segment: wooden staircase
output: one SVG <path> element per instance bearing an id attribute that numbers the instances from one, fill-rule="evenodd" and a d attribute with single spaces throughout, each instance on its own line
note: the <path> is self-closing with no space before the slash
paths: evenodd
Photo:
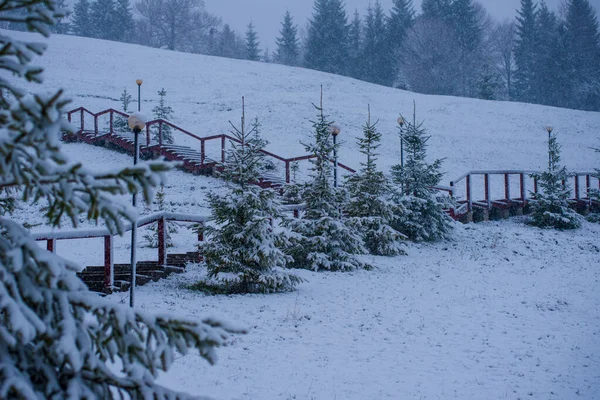
<path id="1" fill-rule="evenodd" d="M 166 265 L 159 265 L 157 261 L 137 261 L 136 286 L 142 286 L 149 282 L 158 280 L 166 277 L 173 273 L 180 273 L 184 271 L 188 263 L 196 263 L 203 260 L 198 252 L 190 252 L 181 254 L 167 254 Z M 103 293 L 107 292 L 105 285 L 105 266 L 88 266 L 84 270 L 77 274 L 88 287 L 92 291 Z M 124 291 L 129 289 L 131 277 L 131 264 L 114 264 L 114 286 L 110 292 Z"/>

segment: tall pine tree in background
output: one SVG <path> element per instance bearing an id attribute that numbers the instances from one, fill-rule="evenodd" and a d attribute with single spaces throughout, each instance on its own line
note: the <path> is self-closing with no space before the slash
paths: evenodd
<path id="1" fill-rule="evenodd" d="M 81 267 L 41 248 L 22 224 L 12 219 L 7 200 L 6 187 L 19 187 L 24 200 L 32 207 L 44 207 L 46 222 L 54 228 L 70 220 L 75 226 L 81 218 L 103 223 L 111 233 L 123 233 L 127 221 L 131 223 L 137 212 L 115 198 L 141 191 L 150 202 L 152 189 L 164 180 L 162 174 L 170 168 L 159 162 L 140 163 L 120 171 L 92 174 L 79 163 L 71 163 L 60 151 L 60 133 L 71 130 L 62 113 L 69 103 L 61 90 L 53 93 L 31 94 L 31 86 L 24 90 L 10 83 L 18 79 L 34 84 L 42 82 L 42 68 L 30 64 L 33 58 L 41 56 L 46 48 L 45 44 L 15 40 L 3 32 L 1 36 L 5 51 L 0 53 L 0 67 L 4 95 L 0 97 L 0 153 L 4 156 L 0 168 L 0 326 L 0 397 L 9 399 L 124 398 L 134 399 L 149 398 L 160 400 L 193 398 L 156 384 L 157 375 L 169 368 L 176 356 L 197 348 L 201 357 L 212 363 L 216 362 L 215 347 L 226 344 L 231 333 L 240 331 L 213 318 L 197 321 L 167 316 L 158 316 L 105 299 L 89 291 L 76 274 Z M 15 0 L 0 4 L 0 24 L 7 22 L 7 13 L 16 9 L 24 12 L 18 22 L 26 24 L 29 30 L 47 36 L 60 13 L 52 0 Z M 8 21 L 16 20 L 13 14 Z"/>
<path id="2" fill-rule="evenodd" d="M 573 90 L 565 104 L 570 107 L 587 110 L 600 111 L 600 37 L 597 17 L 588 0 L 570 0 L 567 4 L 567 10 L 565 24 L 565 31 L 566 47 L 570 56 L 567 60 L 568 81 L 573 85 Z"/>
<path id="3" fill-rule="evenodd" d="M 80 0 L 75 3 L 74 8 L 73 18 L 71 26 L 71 31 L 74 35 L 86 37 L 91 37 L 93 28 L 92 22 L 90 14 L 90 4 L 88 0 Z"/>
<path id="4" fill-rule="evenodd" d="M 558 106 L 562 103 L 561 97 L 565 96 L 563 91 L 570 92 L 571 82 L 563 80 L 565 77 L 561 75 L 561 67 L 565 60 L 561 57 L 560 50 L 561 43 L 559 35 L 559 23 L 555 14 L 549 10 L 545 2 L 540 2 L 536 22 L 536 40 L 535 67 L 536 71 L 535 82 L 536 91 L 538 94 L 538 102 L 542 104 Z M 561 90 L 557 89 L 557 82 L 561 82 Z"/>
<path id="5" fill-rule="evenodd" d="M 537 6 L 532 0 L 521 0 L 521 7 L 518 11 L 516 30 L 516 41 L 514 50 L 514 54 L 516 69 L 514 76 L 514 91 L 516 99 L 525 102 L 537 102 L 540 96 L 537 95 L 538 87 L 536 66 L 537 42 L 538 35 L 536 30 Z"/>
<path id="6" fill-rule="evenodd" d="M 304 66 L 308 68 L 341 75 L 345 75 L 348 69 L 347 65 L 348 55 L 348 30 L 347 17 L 342 0 L 315 0 L 313 15 L 309 22 L 308 32 L 305 47 L 305 55 Z"/>
<path id="7" fill-rule="evenodd" d="M 163 87 L 161 90 L 157 92 L 159 97 L 159 101 L 157 105 L 152 110 L 155 119 L 162 119 L 168 121 L 172 120 L 173 114 L 173 109 L 166 104 L 166 91 Z M 160 137 L 162 137 L 162 143 L 172 144 L 174 140 L 172 132 L 173 132 L 173 128 L 171 126 L 164 124 L 160 128 L 156 125 L 152 126 L 152 139 L 157 142 L 159 141 Z"/>
<path id="8" fill-rule="evenodd" d="M 245 58 L 252 61 L 260 61 L 260 50 L 259 45 L 258 36 L 255 30 L 253 22 L 250 22 L 247 27 L 245 38 Z"/>
<path id="9" fill-rule="evenodd" d="M 569 175 L 565 167 L 560 165 L 560 146 L 557 141 L 556 134 L 550 134 L 548 146 L 549 157 L 548 170 L 542 173 L 534 176 L 538 181 L 541 191 L 534 194 L 534 201 L 532 205 L 531 224 L 542 228 L 569 229 L 573 229 L 578 228 L 581 224 L 579 215 L 572 209 L 569 206 L 570 189 L 566 183 L 568 179 Z"/>
<path id="10" fill-rule="evenodd" d="M 221 194 L 209 193 L 208 199 L 214 225 L 206 226 L 205 231 L 211 239 L 200 246 L 208 273 L 208 277 L 194 285 L 198 289 L 215 293 L 266 293 L 292 290 L 302 279 L 284 269 L 292 258 L 283 253 L 279 248 L 290 246 L 286 232 L 273 227 L 273 219 L 281 216 L 279 204 L 275 192 L 271 188 L 264 189 L 250 183 L 259 181 L 261 171 L 264 165 L 264 155 L 260 152 L 267 143 L 260 137 L 259 125 L 256 121 L 250 129 L 246 129 L 245 112 L 243 104 L 241 123 L 239 128 L 231 123 L 232 129 L 231 133 L 237 141 L 230 141 L 225 162 L 222 166 L 222 177 L 228 181 L 234 183 L 229 192 Z"/>
<path id="11" fill-rule="evenodd" d="M 415 107 L 412 122 L 406 121 L 404 132 L 400 131 L 401 138 L 404 142 L 405 164 L 396 165 L 392 169 L 392 177 L 397 186 L 397 192 L 395 200 L 400 206 L 401 213 L 396 218 L 392 225 L 396 230 L 405 234 L 413 241 L 435 241 L 446 237 L 452 228 L 451 219 L 444 211 L 448 204 L 446 199 L 442 197 L 433 187 L 438 185 L 442 176 L 441 169 L 441 160 L 436 160 L 430 164 L 426 162 L 427 150 L 427 143 L 430 138 L 423 127 L 423 122 L 416 123 L 416 105 Z"/>
<path id="12" fill-rule="evenodd" d="M 483 56 L 483 28 L 474 4 L 472 0 L 453 0 L 450 7 L 449 23 L 454 32 L 458 45 L 456 51 L 460 53 L 459 74 L 460 83 L 456 94 L 460 96 L 477 97 L 477 87 L 482 68 L 486 63 Z"/>
<path id="13" fill-rule="evenodd" d="M 284 19 L 281 24 L 280 37 L 276 38 L 277 49 L 274 55 L 274 61 L 281 64 L 293 66 L 298 65 L 300 52 L 299 45 L 299 40 L 297 36 L 297 27 L 293 22 L 292 16 L 289 11 L 285 12 Z"/>
<path id="14" fill-rule="evenodd" d="M 92 29 L 91 33 L 92 37 L 101 39 L 112 40 L 114 32 L 117 28 L 115 25 L 115 0 L 94 0 L 90 6 L 90 17 Z"/>
<path id="15" fill-rule="evenodd" d="M 362 54 L 362 74 L 361 78 L 365 81 L 380 84 L 388 84 L 390 74 L 387 70 L 389 66 L 388 61 L 389 46 L 386 35 L 385 16 L 379 0 L 376 0 L 374 6 L 369 5 L 367 12 L 365 28 L 364 43 Z"/>
<path id="16" fill-rule="evenodd" d="M 387 38 L 388 48 L 386 53 L 388 58 L 386 62 L 389 68 L 385 71 L 389 74 L 386 78 L 388 86 L 392 86 L 397 84 L 402 88 L 406 87 L 405 82 L 397 82 L 398 77 L 398 73 L 401 68 L 402 56 L 408 32 L 414 24 L 415 14 L 412 0 L 393 0 L 393 6 L 387 21 Z"/>
<path id="17" fill-rule="evenodd" d="M 362 51 L 363 47 L 363 27 L 360 15 L 359 16 L 358 10 L 355 10 L 353 18 L 349 26 L 348 37 L 348 68 L 347 72 L 349 76 L 359 79 L 362 77 L 363 66 L 364 62 Z"/>
<path id="18" fill-rule="evenodd" d="M 125 42 L 133 39 L 134 18 L 131 7 L 130 0 L 116 0 L 115 5 L 110 39 L 112 40 Z"/>
<path id="19" fill-rule="evenodd" d="M 451 0 L 423 0 L 421 4 L 422 14 L 424 18 L 447 20 L 450 13 Z"/>
<path id="20" fill-rule="evenodd" d="M 403 253 L 401 241 L 405 236 L 391 227 L 390 224 L 394 218 L 396 205 L 390 199 L 391 189 L 387 179 L 383 173 L 377 170 L 377 150 L 380 145 L 381 133 L 377 132 L 376 123 L 371 123 L 370 108 L 367 122 L 363 127 L 363 137 L 358 139 L 358 144 L 361 153 L 366 156 L 366 162 L 361 162 L 361 169 L 347 178 L 345 185 L 349 194 L 349 201 L 345 211 L 351 222 L 361 232 L 366 247 L 371 254 L 391 256 Z"/>
<path id="21" fill-rule="evenodd" d="M 314 143 L 304 144 L 306 151 L 317 156 L 312 161 L 311 180 L 302 186 L 300 190 L 300 196 L 305 204 L 302 219 L 289 219 L 284 222 L 296 235 L 292 237 L 292 243 L 288 250 L 294 260 L 292 265 L 297 268 L 304 268 L 314 270 L 341 270 L 345 271 L 369 267 L 356 258 L 353 254 L 362 254 L 367 252 L 360 234 L 348 225 L 342 211 L 347 201 L 347 192 L 341 188 L 334 188 L 331 182 L 332 168 L 332 155 L 334 147 L 330 131 L 331 122 L 324 113 L 321 100 L 321 106 L 317 107 L 318 113 L 317 118 L 313 123 L 313 133 Z"/>

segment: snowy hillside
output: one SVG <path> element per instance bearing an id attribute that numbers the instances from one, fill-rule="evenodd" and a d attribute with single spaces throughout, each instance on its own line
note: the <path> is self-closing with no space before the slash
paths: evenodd
<path id="1" fill-rule="evenodd" d="M 136 306 L 150 311 L 197 317 L 215 315 L 248 327 L 249 334 L 235 338 L 231 346 L 218 350 L 220 362 L 211 367 L 195 353 L 178 357 L 171 371 L 160 378 L 161 383 L 180 391 L 232 400 L 499 399 L 600 399 L 600 225 L 586 223 L 577 231 L 559 232 L 528 227 L 519 217 L 506 221 L 464 225 L 456 223 L 453 239 L 438 243 L 406 246 L 408 255 L 391 258 L 364 256 L 376 269 L 349 273 L 298 272 L 307 280 L 295 292 L 275 295 L 209 296 L 184 288 L 204 273 L 196 266 L 190 266 L 186 273 L 139 288 Z M 124 87 L 136 97 L 135 79 L 142 78 L 142 110 L 150 114 L 158 99 L 157 90 L 166 88 L 168 102 L 175 110 L 173 122 L 201 136 L 227 132 L 228 120 L 239 121 L 242 95 L 246 97 L 247 116 L 259 116 L 270 151 L 288 157 L 306 154 L 299 142 L 309 136 L 315 111 L 311 104 L 319 102 L 319 87 L 323 85 L 325 111 L 342 126 L 341 161 L 355 168 L 360 162 L 354 138 L 361 134 L 368 103 L 384 137 L 379 167 L 386 170 L 400 160 L 396 123 L 399 111 L 409 118 L 416 100 L 418 119 L 424 119 L 430 134 L 430 157 L 445 158 L 443 184 L 472 169 L 543 169 L 548 161 L 546 125 L 554 125 L 563 149 L 563 161 L 572 170 L 588 171 L 598 167 L 598 155 L 589 148 L 600 146 L 600 114 L 524 104 L 421 95 L 304 69 L 180 53 L 85 38 L 52 36 L 47 54 L 38 61 L 46 70 L 47 89 L 65 88 L 73 100 L 73 108 L 83 106 L 93 111 L 121 107 L 118 100 Z M 224 188 L 221 180 L 170 171 L 166 201 L 175 211 L 207 215 L 205 193 Z M 66 155 L 95 171 L 131 164 L 131 156 L 83 144 L 64 144 Z M 102 263 L 102 240 L 58 242 L 58 253 L 86 265 Z M 182 227 L 174 237 L 177 246 L 172 251 L 193 251 L 196 235 Z M 128 262 L 128 237 L 116 241 L 115 262 Z M 20 209 L 16 218 L 34 224 L 41 220 L 31 209 Z M 140 248 L 140 259 L 156 258 L 156 249 Z M 109 296 L 116 302 L 127 303 L 126 292 Z M 11 31 L 13 36 L 31 36 Z"/>
<path id="2" fill-rule="evenodd" d="M 165 87 L 168 102 L 175 110 L 173 122 L 201 136 L 228 132 L 228 120 L 239 121 L 242 95 L 246 97 L 248 118 L 260 118 L 265 137 L 271 142 L 267 149 L 285 157 L 304 155 L 305 151 L 300 143 L 310 132 L 315 112 L 312 103 L 318 104 L 320 84 L 324 89 L 324 105 L 326 113 L 342 126 L 340 161 L 354 167 L 359 165 L 355 141 L 367 117 L 367 105 L 371 104 L 372 118 L 379 121 L 378 128 L 383 134 L 380 165 L 385 171 L 399 160 L 399 143 L 396 119 L 400 113 L 411 119 L 413 100 L 417 106 L 417 120 L 424 120 L 430 135 L 431 157 L 446 159 L 442 168 L 447 172 L 443 184 L 470 170 L 493 169 L 542 169 L 546 164 L 547 152 L 545 125 L 553 125 L 563 147 L 563 159 L 571 170 L 590 170 L 595 164 L 596 156 L 588 147 L 600 144 L 600 114 L 534 105 L 460 98 L 422 95 L 366 83 L 352 79 L 304 69 L 277 65 L 174 52 L 94 39 L 54 35 L 49 40 L 49 50 L 38 62 L 46 68 L 46 86 L 51 89 L 64 88 L 73 99 L 73 108 L 84 106 L 95 112 L 111 107 L 120 108 L 119 98 L 124 87 L 137 98 L 136 78 L 143 79 L 142 94 L 142 111 L 149 113 L 158 100 L 157 91 Z"/>

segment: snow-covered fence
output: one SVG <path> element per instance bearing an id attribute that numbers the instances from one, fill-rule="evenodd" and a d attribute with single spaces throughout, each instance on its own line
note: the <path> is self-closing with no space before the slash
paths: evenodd
<path id="1" fill-rule="evenodd" d="M 81 229 L 69 231 L 49 232 L 40 232 L 32 233 L 32 236 L 35 240 L 48 242 L 46 247 L 48 251 L 57 252 L 57 240 L 64 240 L 82 239 L 93 238 L 104 238 L 104 280 L 106 287 L 114 287 L 114 235 L 104 228 L 96 228 L 94 229 Z M 166 239 L 167 225 L 168 221 L 188 222 L 204 224 L 208 221 L 209 216 L 201 215 L 194 215 L 166 212 L 160 212 L 141 217 L 137 221 L 137 227 L 141 227 L 157 222 L 158 244 L 158 264 L 163 266 L 166 262 L 167 256 L 167 243 Z M 201 229 L 198 234 L 198 241 L 200 242 L 204 240 Z M 124 232 L 131 231 L 132 225 L 128 224 L 125 228 Z"/>
<path id="2" fill-rule="evenodd" d="M 220 134 L 208 136 L 200 136 L 178 126 L 169 121 L 162 119 L 156 119 L 146 123 L 145 131 L 146 139 L 146 146 L 142 149 L 142 153 L 155 153 L 165 156 L 169 159 L 169 151 L 177 152 L 177 146 L 163 143 L 162 130 L 167 126 L 171 128 L 173 137 L 184 137 L 192 142 L 192 150 L 199 152 L 199 166 L 212 165 L 225 160 L 227 141 L 240 142 L 235 138 L 226 134 Z M 109 140 L 115 133 L 115 117 L 129 118 L 129 114 L 113 109 L 108 109 L 94 113 L 82 107 L 67 112 L 68 121 L 73 123 L 79 135 L 86 133 L 96 138 L 108 136 Z M 316 158 L 316 155 L 306 155 L 297 157 L 285 158 L 265 150 L 260 150 L 263 154 L 282 166 L 285 172 L 285 177 L 273 177 L 274 183 L 291 183 L 291 167 L 293 163 Z M 158 127 L 158 141 L 152 141 L 150 131 L 153 126 Z M 338 162 L 339 167 L 351 173 L 356 171 L 343 163 Z M 125 148 L 129 148 L 129 144 L 115 137 L 114 144 L 120 144 Z"/>
<path id="3" fill-rule="evenodd" d="M 460 206 L 454 212 L 457 216 L 470 212 L 475 208 L 481 208 L 485 209 L 498 208 L 524 207 L 539 190 L 538 183 L 535 175 L 539 171 L 511 170 L 485 170 L 481 171 L 471 171 L 450 182 L 452 196 Z M 571 187 L 571 200 L 591 205 L 593 201 L 589 195 L 591 189 L 600 188 L 600 181 L 592 172 L 575 172 L 570 174 L 572 182 L 563 182 Z"/>

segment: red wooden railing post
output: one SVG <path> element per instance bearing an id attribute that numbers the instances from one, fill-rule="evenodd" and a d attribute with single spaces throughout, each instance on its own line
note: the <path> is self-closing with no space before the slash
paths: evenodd
<path id="1" fill-rule="evenodd" d="M 200 150 L 201 156 L 201 165 L 204 165 L 205 157 L 205 141 L 203 140 L 201 140 L 201 152 Z"/>
<path id="2" fill-rule="evenodd" d="M 109 135 L 112 135 L 113 133 L 113 121 L 114 117 L 113 110 L 110 110 L 109 115 Z"/>
<path id="3" fill-rule="evenodd" d="M 485 199 L 486 204 L 487 202 L 487 207 L 490 208 L 491 206 L 490 186 L 490 181 L 489 183 L 490 178 L 490 174 L 489 173 L 485 173 L 487 174 L 484 174 L 484 179 Z"/>
<path id="4" fill-rule="evenodd" d="M 56 239 L 48 239 L 47 242 L 47 251 L 51 252 L 52 253 L 56 253 Z"/>
<path id="5" fill-rule="evenodd" d="M 468 213 L 472 211 L 472 199 L 471 197 L 472 191 L 471 182 L 472 184 L 471 174 L 468 174 L 466 178 L 466 193 L 468 209 Z"/>
<path id="6" fill-rule="evenodd" d="M 165 236 L 166 230 L 166 221 L 164 216 L 161 216 L 158 220 L 158 225 L 157 229 L 158 237 L 158 265 L 165 265 L 166 253 L 166 234 Z"/>
<path id="7" fill-rule="evenodd" d="M 98 115 L 94 114 L 94 133 L 97 137 L 98 133 Z"/>
<path id="8" fill-rule="evenodd" d="M 200 223 L 200 229 L 198 231 L 198 240 L 199 242 L 203 242 L 204 240 L 204 223 Z"/>
<path id="9" fill-rule="evenodd" d="M 83 107 L 80 111 L 80 129 L 82 133 L 84 130 L 84 114 Z"/>
<path id="10" fill-rule="evenodd" d="M 146 144 L 148 148 L 150 145 L 150 141 L 149 128 L 149 124 L 146 124 L 145 126 L 146 140 Z"/>
<path id="11" fill-rule="evenodd" d="M 225 161 L 225 148 L 226 144 L 225 141 L 225 137 L 224 134 L 221 138 L 221 162 L 224 163 Z"/>
<path id="12" fill-rule="evenodd" d="M 105 287 L 111 289 L 114 285 L 114 270 L 113 247 L 113 237 L 110 235 L 105 235 L 104 238 L 104 281 Z"/>
<path id="13" fill-rule="evenodd" d="M 286 160 L 285 163 L 286 176 L 285 180 L 289 185 L 290 181 L 290 161 L 288 160 Z"/>
<path id="14" fill-rule="evenodd" d="M 575 180 L 575 186 L 574 184 L 575 190 L 575 199 L 579 200 L 580 198 L 580 188 L 579 179 L 579 175 L 575 174 L 574 178 Z"/>
<path id="15" fill-rule="evenodd" d="M 68 122 L 72 122 L 72 113 L 70 112 L 68 112 L 67 115 Z"/>
<path id="16" fill-rule="evenodd" d="M 526 187 L 525 175 L 522 171 L 520 174 L 520 191 L 521 199 L 523 202 L 523 204 L 525 204 L 527 196 Z"/>
<path id="17" fill-rule="evenodd" d="M 511 197 L 510 188 L 510 178 L 508 173 L 505 173 L 504 175 L 505 187 L 505 200 L 508 202 L 506 203 L 510 203 L 510 195 Z"/>
<path id="18" fill-rule="evenodd" d="M 162 120 L 160 120 L 158 124 L 159 124 L 158 130 L 159 144 L 159 149 L 163 148 L 162 147 Z"/>

